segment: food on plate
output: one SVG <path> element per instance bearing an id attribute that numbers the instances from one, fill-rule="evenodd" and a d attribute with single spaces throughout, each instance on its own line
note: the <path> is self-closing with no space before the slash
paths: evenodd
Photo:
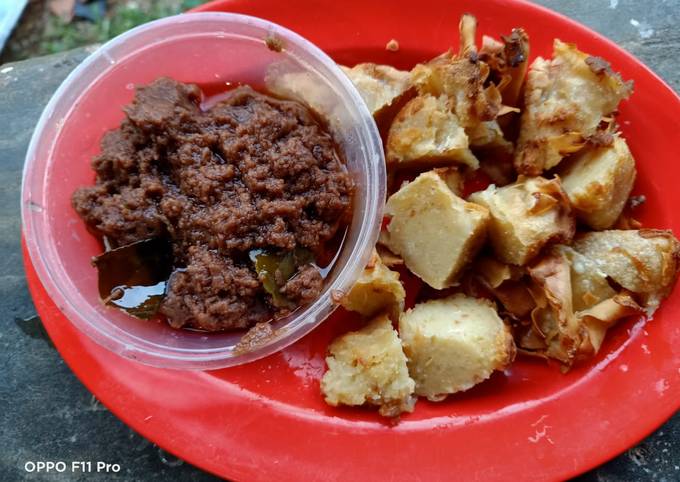
<path id="1" fill-rule="evenodd" d="M 598 354 L 608 330 L 624 317 L 649 314 L 671 290 L 677 275 L 680 244 L 669 231 L 646 229 L 610 230 L 614 227 L 638 228 L 632 212 L 638 198 L 630 196 L 636 176 L 635 161 L 613 118 L 620 102 L 632 93 L 632 83 L 624 82 L 604 60 L 578 51 L 575 46 L 555 40 L 553 59 L 536 59 L 528 71 L 529 37 L 518 27 L 499 41 L 484 35 L 481 50 L 475 45 L 476 19 L 464 14 L 459 25 L 460 46 L 412 68 L 409 81 L 416 93 L 399 111 L 389 127 L 385 149 L 388 175 L 394 180 L 386 203 L 384 223 L 377 248 L 381 257 L 374 258 L 351 293 L 338 301 L 369 318 L 378 312 L 399 320 L 398 334 L 389 328 L 395 339 L 400 336 L 415 394 L 435 401 L 473 386 L 510 364 L 517 352 L 558 361 L 565 370 Z M 403 313 L 405 292 L 393 267 L 408 270 L 430 286 L 416 294 L 417 305 Z M 328 378 L 338 362 L 330 356 Z M 575 237 L 578 220 L 580 228 L 609 231 L 582 231 Z M 363 404 L 366 397 L 358 397 L 352 404 Z M 390 98 L 392 86 L 387 86 L 384 95 Z M 342 337 L 331 346 L 334 354 Z"/>
<path id="2" fill-rule="evenodd" d="M 479 52 L 479 59 L 487 64 L 491 70 L 490 79 L 497 85 L 502 97 L 503 105 L 514 107 L 519 106 L 527 69 L 530 49 L 528 34 L 521 28 L 514 28 L 508 36 L 501 36 L 502 42 L 486 35 L 482 36 L 482 46 Z"/>
<path id="3" fill-rule="evenodd" d="M 482 62 L 477 61 L 478 54 L 474 41 L 476 29 L 476 20 L 470 15 L 463 15 L 459 26 L 461 43 L 457 54 L 450 50 L 426 63 L 416 65 L 411 72 L 412 81 L 420 95 L 446 96 L 450 101 L 451 109 L 466 130 L 475 128 L 482 122 L 495 120 L 501 109 L 501 95 L 494 83 L 485 84 L 490 72 L 489 66 Z"/>
<path id="4" fill-rule="evenodd" d="M 404 103 L 403 99 L 407 98 L 412 92 L 409 72 L 399 70 L 387 65 L 379 65 L 372 63 L 360 63 L 351 68 L 342 66 L 343 70 L 357 88 L 372 115 L 379 124 L 383 117 L 388 113 L 390 109 Z"/>
<path id="5" fill-rule="evenodd" d="M 451 166 L 453 167 L 447 167 L 435 168 L 434 171 L 446 184 L 453 193 L 460 197 L 463 197 L 465 186 L 465 176 L 461 169 Z"/>
<path id="6" fill-rule="evenodd" d="M 641 296 L 641 300 L 645 305 L 655 308 L 661 300 L 669 294 L 677 278 L 680 258 L 680 244 L 671 231 L 654 229 L 642 229 L 638 230 L 610 230 L 598 232 L 589 232 L 578 236 L 574 241 L 573 248 L 586 257 L 594 261 L 603 272 L 624 289 Z"/>
<path id="7" fill-rule="evenodd" d="M 543 257 L 527 269 L 532 283 L 531 292 L 536 304 L 529 317 L 516 325 L 515 332 L 517 346 L 524 353 L 558 360 L 566 370 L 577 361 L 594 356 L 599 350 L 607 329 L 623 317 L 642 314 L 642 309 L 630 294 L 624 290 L 617 292 L 609 286 L 604 272 L 599 269 L 598 265 L 565 246 L 555 246 Z"/>
<path id="8" fill-rule="evenodd" d="M 679 269 L 680 243 L 669 230 L 641 229 L 633 210 L 645 197 L 631 195 L 636 176 L 635 161 L 614 119 L 620 102 L 632 93 L 632 84 L 613 71 L 606 61 L 579 51 L 574 45 L 555 40 L 553 58 L 529 61 L 529 36 L 519 27 L 497 40 L 483 35 L 480 50 L 475 43 L 477 23 L 473 16 L 465 14 L 459 24 L 460 45 L 410 70 L 408 99 L 388 127 L 385 151 L 390 184 L 378 252 L 350 293 L 337 301 L 368 318 L 378 313 L 399 321 L 398 334 L 388 327 L 395 341 L 400 336 L 415 394 L 435 401 L 469 388 L 509 365 L 517 353 L 557 361 L 564 371 L 599 354 L 609 328 L 625 317 L 650 315 L 673 288 Z M 391 268 L 410 271 L 429 286 L 403 286 Z M 328 377 L 349 389 L 361 379 L 330 377 L 338 363 L 330 356 Z M 376 85 L 373 99 L 395 97 L 394 84 Z M 366 398 L 361 395 L 349 404 L 363 404 Z M 355 363 L 349 374 L 364 369 Z"/>
<path id="9" fill-rule="evenodd" d="M 402 187 L 387 200 L 384 214 L 390 219 L 381 235 L 381 243 L 394 253 L 402 257 L 407 268 L 432 287 L 440 290 L 453 285 L 461 271 L 474 256 L 485 241 L 489 216 L 487 208 L 466 201 L 454 194 L 439 174 L 435 170 L 419 175 L 416 179 Z"/>
<path id="10" fill-rule="evenodd" d="M 515 183 L 499 188 L 492 185 L 485 190 L 474 193 L 470 196 L 469 200 L 487 208 L 491 215 L 489 238 L 495 254 L 501 261 L 517 265 L 523 265 L 530 261 L 549 242 L 569 242 L 574 235 L 575 225 L 569 202 L 558 178 L 548 180 L 541 177 L 520 177 Z"/>
<path id="11" fill-rule="evenodd" d="M 413 395 L 415 383 L 410 377 L 399 337 L 387 315 L 383 314 L 378 316 L 362 329 L 341 336 L 333 341 L 328 349 L 329 355 L 326 359 L 328 368 L 321 381 L 321 391 L 327 403 L 333 406 L 344 405 L 357 406 L 365 404 L 379 406 L 379 414 L 393 418 L 403 412 L 412 412 L 416 401 Z"/>
<path id="12" fill-rule="evenodd" d="M 467 273 L 461 284 L 465 293 L 475 296 L 491 295 L 497 299 L 500 304 L 499 314 L 505 319 L 521 320 L 528 316 L 531 311 L 535 306 L 535 302 L 526 279 L 526 268 L 512 265 L 501 262 L 491 255 L 484 255 L 477 258 Z"/>
<path id="13" fill-rule="evenodd" d="M 558 171 L 564 189 L 578 218 L 594 230 L 610 229 L 621 215 L 632 190 L 636 175 L 635 161 L 625 141 L 620 135 L 612 136 L 610 145 L 598 146 L 588 146 L 578 152 L 570 159 L 561 164 Z"/>
<path id="14" fill-rule="evenodd" d="M 392 39 L 387 42 L 385 49 L 388 51 L 394 52 L 398 52 L 400 47 L 398 42 L 396 39 Z"/>
<path id="15" fill-rule="evenodd" d="M 478 167 L 478 161 L 469 149 L 468 138 L 456 115 L 452 110 L 448 97 L 425 94 L 411 99 L 398 113 L 389 130 L 386 145 L 386 160 L 389 165 L 398 168 L 420 166 L 449 165 L 456 163 L 464 164 L 474 168 Z"/>
<path id="16" fill-rule="evenodd" d="M 381 312 L 387 312 L 393 320 L 398 320 L 400 313 L 404 310 L 405 291 L 397 272 L 390 270 L 375 250 L 371 260 L 353 286 L 350 292 L 340 298 L 339 304 L 348 310 L 358 312 L 363 316 L 369 318 Z"/>
<path id="17" fill-rule="evenodd" d="M 572 295 L 571 305 L 576 313 L 590 308 L 607 299 L 614 297 L 618 291 L 613 288 L 609 282 L 606 273 L 599 268 L 595 260 L 589 258 L 576 251 L 571 247 L 563 245 L 556 245 L 552 252 L 569 263 Z"/>
<path id="18" fill-rule="evenodd" d="M 445 96 L 451 112 L 449 118 L 454 119 L 464 130 L 467 137 L 467 144 L 475 157 L 474 163 L 462 162 L 474 168 L 480 166 L 496 183 L 503 184 L 511 183 L 513 153 L 514 147 L 506 138 L 500 124 L 502 117 L 511 112 L 517 112 L 516 108 L 502 104 L 502 91 L 509 83 L 511 77 L 495 75 L 490 64 L 480 60 L 481 56 L 475 43 L 476 21 L 471 15 L 464 15 L 459 25 L 460 46 L 457 54 L 450 50 L 426 63 L 416 65 L 411 72 L 413 84 L 421 95 Z M 517 54 L 515 59 L 507 59 L 517 63 L 521 55 Z M 500 59 L 492 65 L 497 67 L 501 63 Z"/>
<path id="19" fill-rule="evenodd" d="M 511 363 L 515 355 L 515 347 L 510 330 L 497 314 L 494 304 L 487 300 L 457 294 L 447 298 L 426 301 L 405 312 L 399 321 L 399 330 L 408 362 L 409 373 L 415 382 L 415 393 L 434 401 L 440 401 L 449 394 L 466 390 L 486 379 L 496 370 L 501 370 Z"/>
<path id="20" fill-rule="evenodd" d="M 210 108 L 201 108 L 202 93 L 196 85 L 184 84 L 165 77 L 137 89 L 134 101 L 125 108 L 126 117 L 120 127 L 103 136 L 101 153 L 93 160 L 97 184 L 77 190 L 72 196 L 73 207 L 92 230 L 103 237 L 114 248 L 159 237 L 172 245 L 172 271 L 159 309 L 173 328 L 188 327 L 210 331 L 242 328 L 285 315 L 317 298 L 324 284 L 321 268 L 315 264 L 345 231 L 351 210 L 353 184 L 332 137 L 303 104 L 276 99 L 243 85 L 229 92 Z"/>
<path id="21" fill-rule="evenodd" d="M 517 352 L 556 361 L 565 370 L 600 353 L 608 330 L 624 317 L 649 315 L 672 290 L 679 270 L 680 243 L 669 230 L 636 229 L 631 194 L 636 176 L 635 160 L 615 120 L 620 102 L 630 96 L 633 88 L 603 60 L 556 39 L 552 58 L 529 61 L 529 36 L 519 27 L 497 40 L 486 35 L 477 49 L 477 19 L 466 13 L 458 25 L 460 45 L 406 71 L 369 62 L 342 68 L 363 98 L 385 140 L 386 171 L 390 180 L 378 243 L 367 266 L 349 291 L 332 291 L 332 301 L 362 316 L 363 327 L 339 336 L 328 346 L 327 369 L 319 385 L 329 406 L 375 406 L 382 416 L 394 418 L 413 411 L 418 395 L 435 402 L 475 386 L 512 364 Z M 247 353 L 277 335 L 277 321 L 318 298 L 349 225 L 354 186 L 335 138 L 337 106 L 323 85 L 288 62 L 277 62 L 266 71 L 267 94 L 242 85 L 206 103 L 198 86 L 163 78 L 138 89 L 120 127 L 104 135 L 101 154 L 95 158 L 96 184 L 74 192 L 73 207 L 93 231 L 102 236 L 108 251 L 95 258 L 103 301 L 144 319 L 163 314 L 171 326 L 211 331 L 249 328 L 234 352 Z"/>
<path id="22" fill-rule="evenodd" d="M 492 151 L 489 153 L 496 156 L 506 154 L 512 155 L 514 149 L 512 143 L 505 139 L 504 135 L 497 120 L 493 120 L 480 123 L 468 129 L 467 133 L 470 145 L 478 152 L 485 152 Z"/>
<path id="23" fill-rule="evenodd" d="M 555 39 L 553 57 L 550 61 L 539 57 L 531 64 L 526 81 L 524 108 L 521 118 L 520 132 L 515 155 L 515 166 L 519 174 L 535 176 L 559 164 L 565 155 L 578 151 L 591 139 L 596 139 L 602 123 L 615 113 L 621 100 L 628 98 L 632 91 L 632 83 L 623 81 L 620 75 L 614 72 L 606 61 L 579 51 L 575 46 Z"/>

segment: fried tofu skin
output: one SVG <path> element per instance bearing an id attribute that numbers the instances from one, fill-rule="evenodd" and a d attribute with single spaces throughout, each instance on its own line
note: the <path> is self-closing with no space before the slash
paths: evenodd
<path id="1" fill-rule="evenodd" d="M 601 270 L 624 289 L 640 295 L 643 303 L 652 309 L 658 306 L 659 302 L 670 294 L 678 274 L 680 254 L 680 244 L 671 231 L 652 229 L 641 229 L 639 230 L 610 230 L 598 232 L 588 232 L 576 238 L 573 245 L 574 250 L 594 261 Z"/>
<path id="2" fill-rule="evenodd" d="M 632 83 L 623 81 L 619 74 L 613 72 L 608 64 L 603 60 L 580 51 L 575 46 L 555 39 L 553 57 L 550 61 L 539 57 L 533 62 L 528 73 L 525 89 L 525 107 L 521 119 L 520 133 L 515 154 L 515 167 L 520 174 L 535 176 L 559 164 L 565 155 L 580 150 L 589 138 L 595 135 L 603 119 L 616 111 L 621 100 L 628 98 L 632 90 Z"/>
<path id="3" fill-rule="evenodd" d="M 488 378 L 496 370 L 501 370 L 511 363 L 515 355 L 515 346 L 509 329 L 497 314 L 494 304 L 489 301 L 458 294 L 444 299 L 432 300 L 417 305 L 403 314 L 399 326 L 408 363 L 409 372 L 415 383 L 415 393 L 434 401 L 440 401 L 450 394 L 466 390 Z"/>
<path id="4" fill-rule="evenodd" d="M 470 201 L 485 207 L 490 210 L 491 218 L 489 234 L 492 247 L 497 258 L 504 262 L 516 265 L 525 265 L 549 242 L 570 242 L 575 230 L 575 224 L 567 198 L 557 178 L 550 180 L 540 177 L 528 178 L 520 177 L 515 183 L 499 188 L 492 185 L 485 190 L 474 193 L 468 197 Z"/>
<path id="5" fill-rule="evenodd" d="M 536 305 L 525 323 L 516 325 L 515 340 L 520 351 L 527 354 L 558 360 L 566 371 L 577 361 L 590 358 L 598 352 L 608 328 L 621 318 L 633 315 L 640 315 L 643 311 L 630 294 L 624 291 L 616 292 L 608 285 L 605 274 L 597 266 L 566 246 L 554 246 L 548 253 L 527 269 L 532 282 L 531 291 Z"/>
<path id="6" fill-rule="evenodd" d="M 329 355 L 326 359 L 328 368 L 321 381 L 321 391 L 329 405 L 336 406 L 341 405 L 358 406 L 363 404 L 378 406 L 380 414 L 387 417 L 395 417 L 404 412 L 412 412 L 416 401 L 413 395 L 415 383 L 409 376 L 405 357 L 400 340 L 389 319 L 385 314 L 376 318 L 364 328 L 341 336 L 334 340 L 329 347 Z"/>
<path id="7" fill-rule="evenodd" d="M 579 220 L 596 230 L 609 229 L 614 225 L 623 211 L 634 184 L 636 176 L 635 161 L 624 139 L 615 135 L 611 145 L 587 147 L 575 154 L 574 158 L 560 166 L 559 174 L 565 191 Z"/>
<path id="8" fill-rule="evenodd" d="M 487 208 L 466 201 L 455 195 L 436 171 L 431 171 L 420 175 L 413 181 L 405 185 L 388 199 L 384 214 L 391 219 L 386 228 L 381 234 L 380 242 L 394 253 L 402 257 L 407 268 L 434 289 L 443 289 L 454 284 L 465 265 L 471 261 L 484 242 L 490 217 Z"/>
<path id="9" fill-rule="evenodd" d="M 491 78 L 501 92 L 503 105 L 516 107 L 520 105 L 522 89 L 525 81 L 530 49 L 529 38 L 526 32 L 520 28 L 514 28 L 508 36 L 501 36 L 501 42 L 487 36 L 482 36 L 482 46 L 479 52 L 479 59 L 488 64 L 491 70 Z"/>

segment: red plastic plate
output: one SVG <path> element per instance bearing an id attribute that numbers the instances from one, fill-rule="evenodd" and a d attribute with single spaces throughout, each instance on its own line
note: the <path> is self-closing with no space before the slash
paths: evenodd
<path id="1" fill-rule="evenodd" d="M 398 426 L 390 426 L 372 410 L 330 408 L 324 404 L 318 390 L 327 344 L 335 335 L 358 325 L 356 321 L 340 311 L 313 333 L 282 352 L 246 366 L 210 372 L 186 372 L 152 368 L 115 356 L 76 331 L 47 296 L 26 257 L 27 278 L 39 313 L 56 346 L 73 371 L 108 408 L 137 431 L 177 456 L 218 475 L 237 480 L 506 480 L 512 477 L 527 480 L 563 479 L 597 466 L 640 440 L 679 409 L 680 397 L 680 298 L 677 289 L 651 321 L 631 320 L 613 329 L 597 358 L 564 375 L 541 362 L 522 359 L 480 386 L 437 404 L 420 400 L 414 413 L 404 417 Z M 241 0 L 214 2 L 200 9 L 240 12 L 273 20 L 307 37 L 340 62 L 350 65 L 364 60 L 407 68 L 452 46 L 457 48 L 457 22 L 463 11 L 477 15 L 481 32 L 497 36 L 519 25 L 531 35 L 532 56 L 550 54 L 553 37 L 576 43 L 584 51 L 607 58 L 625 78 L 635 80 L 635 95 L 621 107 L 620 124 L 638 162 L 639 176 L 635 192 L 648 196 L 640 216 L 646 226 L 671 228 L 680 234 L 680 193 L 678 189 L 680 146 L 675 138 L 680 110 L 680 99 L 644 65 L 609 41 L 582 26 L 543 8 L 519 1 L 485 0 L 435 0 L 375 2 L 303 0 L 295 2 Z M 385 45 L 392 37 L 400 42 L 399 52 L 386 52 Z"/>

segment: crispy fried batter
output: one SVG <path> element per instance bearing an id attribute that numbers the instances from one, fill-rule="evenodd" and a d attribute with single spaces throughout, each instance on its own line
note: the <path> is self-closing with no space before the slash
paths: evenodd
<path id="1" fill-rule="evenodd" d="M 497 86 L 502 95 L 503 105 L 515 107 L 519 105 L 528 65 L 529 51 L 529 37 L 522 28 L 514 28 L 509 36 L 501 36 L 502 43 L 488 36 L 483 36 L 482 45 L 479 54 L 479 59 L 488 64 L 491 70 L 490 78 Z"/>
<path id="2" fill-rule="evenodd" d="M 521 120 L 521 128 L 515 158 L 515 166 L 519 173 L 527 175 L 537 175 L 557 165 L 565 155 L 580 150 L 588 138 L 596 133 L 603 118 L 616 111 L 620 101 L 628 97 L 632 91 L 632 83 L 623 81 L 619 75 L 604 67 L 601 62 L 578 50 L 575 46 L 555 39 L 552 61 L 540 57 L 535 60 L 528 73 L 525 96 L 525 108 Z"/>
<path id="3" fill-rule="evenodd" d="M 642 302 L 651 309 L 656 308 L 661 300 L 669 294 L 677 278 L 680 267 L 680 243 L 669 230 L 641 229 L 639 230 L 612 230 L 586 233 L 577 237 L 573 245 L 575 250 L 594 261 L 600 269 L 623 288 L 639 295 Z"/>
<path id="4" fill-rule="evenodd" d="M 607 283 L 606 276 L 594 263 L 566 246 L 556 246 L 528 270 L 532 284 L 531 291 L 535 304 L 527 323 L 516 325 L 515 338 L 520 350 L 528 354 L 558 360 L 566 370 L 577 361 L 592 357 L 598 352 L 607 329 L 621 318 L 642 313 L 642 309 L 627 292 L 616 293 Z"/>
<path id="5" fill-rule="evenodd" d="M 459 163 L 466 164 L 474 168 L 478 167 L 478 161 L 469 148 L 468 138 L 455 113 L 451 111 L 449 99 L 445 96 L 436 97 L 427 93 L 416 97 L 407 103 L 397 115 L 389 130 L 386 145 L 386 158 L 389 166 L 402 168 L 406 167 L 448 165 Z"/>

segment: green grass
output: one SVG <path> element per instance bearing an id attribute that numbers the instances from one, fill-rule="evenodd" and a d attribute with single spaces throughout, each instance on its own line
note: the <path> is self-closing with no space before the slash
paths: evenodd
<path id="1" fill-rule="evenodd" d="M 102 43 L 130 29 L 153 20 L 180 13 L 206 2 L 206 0 L 184 0 L 172 2 L 161 0 L 154 0 L 141 7 L 132 2 L 114 7 L 96 22 L 82 21 L 65 22 L 58 17 L 52 15 L 49 19 L 39 49 L 41 55 L 55 53 L 94 43 Z"/>

